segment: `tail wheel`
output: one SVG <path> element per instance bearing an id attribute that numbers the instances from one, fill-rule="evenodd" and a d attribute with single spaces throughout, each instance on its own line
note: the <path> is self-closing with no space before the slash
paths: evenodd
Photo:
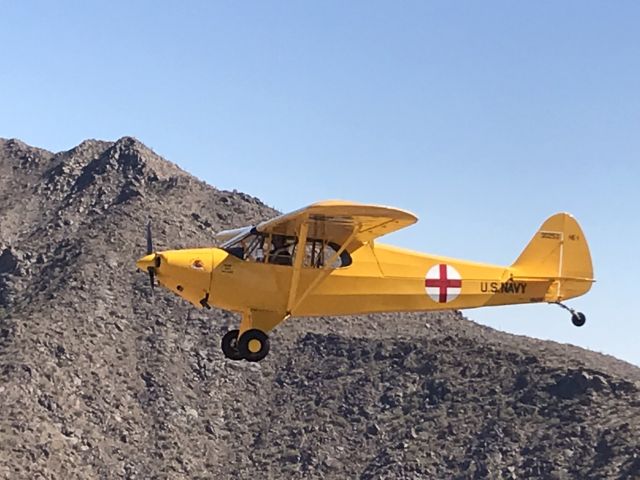
<path id="1" fill-rule="evenodd" d="M 222 350 L 225 356 L 226 357 L 232 360 L 242 360 L 244 357 L 240 352 L 238 348 L 238 340 L 239 330 L 235 329 L 229 331 L 223 336 L 221 344 Z"/>
<path id="2" fill-rule="evenodd" d="M 572 314 L 572 322 L 576 327 L 580 327 L 584 325 L 586 321 L 586 319 L 585 315 L 581 312 L 576 312 Z"/>
<path id="3" fill-rule="evenodd" d="M 265 358 L 269 352 L 270 348 L 270 344 L 268 336 L 263 331 L 256 329 L 251 329 L 244 332 L 237 343 L 237 348 L 240 355 L 246 360 L 252 362 L 256 362 Z"/>
<path id="4" fill-rule="evenodd" d="M 557 301 L 555 302 L 550 302 L 556 304 L 562 308 L 570 312 L 571 314 L 571 320 L 574 326 L 579 327 L 584 325 L 586 321 L 586 316 L 581 312 L 579 312 L 563 304 L 562 302 Z"/>

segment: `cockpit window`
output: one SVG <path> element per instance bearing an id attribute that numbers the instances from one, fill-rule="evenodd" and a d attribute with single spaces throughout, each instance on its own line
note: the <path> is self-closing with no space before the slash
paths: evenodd
<path id="1" fill-rule="evenodd" d="M 281 265 L 293 265 L 293 258 L 296 248 L 297 239 L 293 237 L 289 237 L 275 234 L 270 237 L 270 248 L 266 261 L 269 263 Z"/>
<path id="2" fill-rule="evenodd" d="M 262 263 L 268 263 L 280 265 L 293 265 L 293 260 L 296 254 L 297 244 L 297 238 L 283 235 L 265 235 L 253 229 L 243 233 L 223 244 L 222 248 L 230 254 L 244 260 Z M 333 258 L 340 247 L 334 243 L 316 239 L 308 239 L 305 246 L 303 263 L 303 267 L 310 268 L 322 268 Z M 341 268 L 351 265 L 351 258 L 346 249 L 336 258 L 332 262 L 331 268 Z"/>

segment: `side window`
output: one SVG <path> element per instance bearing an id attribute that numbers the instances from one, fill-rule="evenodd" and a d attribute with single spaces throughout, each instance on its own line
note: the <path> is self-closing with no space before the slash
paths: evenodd
<path id="1" fill-rule="evenodd" d="M 297 254 L 297 239 L 293 237 L 275 234 L 266 236 L 253 230 L 254 233 L 242 234 L 222 247 L 230 254 L 240 259 L 252 262 L 291 266 L 294 258 Z M 340 256 L 332 260 L 340 246 L 331 242 L 315 239 L 308 239 L 305 245 L 303 263 L 303 267 L 310 268 L 324 268 L 330 260 L 332 268 L 342 268 L 351 265 L 351 257 L 347 251 L 343 251 Z"/>
<path id="2" fill-rule="evenodd" d="M 309 268 L 321 268 L 324 264 L 323 245 L 321 241 L 309 239 L 306 243 L 304 253 L 303 266 Z"/>
<path id="3" fill-rule="evenodd" d="M 296 238 L 275 234 L 270 237 L 269 248 L 269 252 L 267 257 L 267 262 L 273 264 L 291 266 L 293 263 L 293 257 L 295 253 Z"/>
<path id="4" fill-rule="evenodd" d="M 340 248 L 341 247 L 333 243 L 314 239 L 309 239 L 306 243 L 305 248 L 303 266 L 309 268 L 323 268 L 335 255 Z M 345 267 L 351 264 L 351 258 L 348 252 L 344 251 L 339 257 L 332 261 L 331 268 L 340 268 Z"/>

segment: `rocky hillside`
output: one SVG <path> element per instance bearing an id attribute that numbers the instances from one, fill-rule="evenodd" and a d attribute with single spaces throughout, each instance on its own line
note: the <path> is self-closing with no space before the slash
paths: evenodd
<path id="1" fill-rule="evenodd" d="M 409 478 L 640 478 L 640 369 L 607 356 L 564 345 L 504 334 L 478 325 L 457 314 L 378 315 L 353 318 L 293 320 L 272 334 L 272 353 L 259 364 L 226 361 L 219 349 L 220 336 L 239 319 L 222 311 L 198 312 L 176 297 L 158 290 L 151 298 L 145 275 L 135 272 L 134 262 L 144 250 L 144 223 L 152 217 L 157 249 L 208 245 L 214 231 L 259 221 L 276 213 L 250 195 L 217 190 L 179 169 L 134 139 L 126 137 L 114 142 L 89 140 L 68 151 L 54 154 L 14 140 L 0 141 L 0 478 L 21 479 L 125 478 L 130 479 L 269 478 Z"/>

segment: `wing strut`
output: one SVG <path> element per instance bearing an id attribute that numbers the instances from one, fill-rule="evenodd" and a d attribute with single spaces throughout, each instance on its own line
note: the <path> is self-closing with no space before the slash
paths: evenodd
<path id="1" fill-rule="evenodd" d="M 293 271 L 290 285 L 289 294 L 286 311 L 288 316 L 290 314 L 292 305 L 295 299 L 299 282 L 302 265 L 305 255 L 305 248 L 308 230 L 308 219 L 305 219 L 301 224 L 299 229 L 298 242 L 296 248 L 296 253 L 293 265 Z"/>

